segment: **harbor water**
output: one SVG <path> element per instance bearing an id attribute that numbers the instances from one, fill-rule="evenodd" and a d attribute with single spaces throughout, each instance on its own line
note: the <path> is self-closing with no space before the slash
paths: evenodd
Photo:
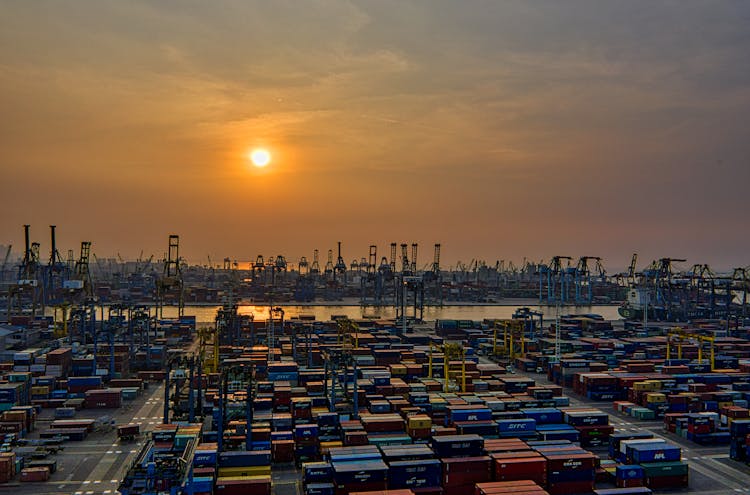
<path id="1" fill-rule="evenodd" d="M 535 305 L 457 305 L 455 306 L 425 306 L 423 319 L 429 321 L 440 319 L 454 319 L 481 320 L 487 318 L 507 319 L 511 317 L 518 308 L 526 307 L 541 312 L 548 321 L 556 318 L 557 306 Z M 333 315 L 342 315 L 351 319 L 370 318 L 386 319 L 397 317 L 394 306 L 323 305 L 282 306 L 286 319 L 303 315 L 312 316 L 319 321 L 330 320 Z M 571 314 L 597 314 L 608 320 L 620 320 L 616 305 L 594 305 L 592 306 L 563 306 L 559 308 L 560 315 Z M 195 316 L 198 323 L 209 323 L 214 321 L 219 306 L 189 306 L 184 309 L 185 316 Z M 239 314 L 253 314 L 255 319 L 263 320 L 269 317 L 269 305 L 240 305 Z M 164 307 L 163 317 L 177 317 L 177 307 Z M 407 308 L 407 316 L 412 313 Z"/>

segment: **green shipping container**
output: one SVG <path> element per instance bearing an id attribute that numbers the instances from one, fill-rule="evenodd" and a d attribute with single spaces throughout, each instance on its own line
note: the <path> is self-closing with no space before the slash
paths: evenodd
<path id="1" fill-rule="evenodd" d="M 388 445 L 397 445 L 412 444 L 412 439 L 408 436 L 384 436 L 380 437 L 371 435 L 368 438 L 369 443 L 373 445 L 383 446 Z"/>
<path id="2" fill-rule="evenodd" d="M 122 391 L 122 396 L 123 400 L 135 400 L 138 394 L 139 389 L 137 388 L 123 388 Z"/>
<path id="3" fill-rule="evenodd" d="M 177 434 L 179 435 L 175 435 L 175 438 L 174 443 L 175 447 L 183 448 L 187 445 L 188 441 L 195 438 L 195 436 L 191 435 L 183 435 Z"/>
<path id="4" fill-rule="evenodd" d="M 656 412 L 646 408 L 634 408 L 631 412 L 631 416 L 635 417 L 636 419 L 643 420 L 652 420 L 656 418 Z"/>
<path id="5" fill-rule="evenodd" d="M 646 463 L 641 464 L 647 478 L 655 478 L 665 476 L 682 476 L 688 474 L 688 463 L 681 461 L 676 461 L 672 462 Z"/>

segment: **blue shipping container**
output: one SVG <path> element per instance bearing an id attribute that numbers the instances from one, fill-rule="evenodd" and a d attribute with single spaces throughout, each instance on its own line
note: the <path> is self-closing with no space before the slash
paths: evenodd
<path id="1" fill-rule="evenodd" d="M 642 466 L 638 465 L 616 465 L 616 477 L 618 480 L 641 479 L 644 477 L 644 470 Z"/>
<path id="2" fill-rule="evenodd" d="M 677 461 L 681 460 L 681 448 L 677 446 L 666 444 L 657 445 L 649 444 L 635 444 L 627 447 L 626 457 L 634 463 L 662 462 Z"/>
<path id="3" fill-rule="evenodd" d="M 381 482 L 385 481 L 388 473 L 388 466 L 381 461 L 372 460 L 368 461 L 352 463 L 348 462 L 342 463 L 333 463 L 334 476 L 334 480 L 336 484 L 364 483 Z"/>
<path id="4" fill-rule="evenodd" d="M 329 482 L 333 476 L 333 468 L 331 464 L 327 462 L 311 462 L 302 464 L 303 474 L 303 478 L 306 483 L 325 482 Z"/>
<path id="5" fill-rule="evenodd" d="M 258 466 L 271 465 L 271 454 L 270 450 L 260 450 L 258 451 L 235 451 L 221 452 L 218 457 L 218 461 L 219 467 L 237 467 Z"/>
<path id="6" fill-rule="evenodd" d="M 422 460 L 398 461 L 390 463 L 388 475 L 389 488 L 399 489 L 404 488 L 409 488 L 436 487 L 441 485 L 441 462 L 437 459 Z"/>
<path id="7" fill-rule="evenodd" d="M 500 433 L 525 432 L 531 432 L 536 430 L 536 420 L 529 418 L 525 419 L 498 420 L 498 423 Z"/>
<path id="8" fill-rule="evenodd" d="M 560 410 L 553 408 L 539 408 L 537 409 L 520 409 L 526 418 L 534 419 L 537 424 L 563 423 L 563 415 Z"/>
<path id="9" fill-rule="evenodd" d="M 305 495 L 334 495 L 335 491 L 335 486 L 331 483 L 314 483 L 306 486 L 305 491 Z"/>
<path id="10" fill-rule="evenodd" d="M 216 466 L 217 458 L 217 450 L 196 450 L 193 463 L 195 467 L 212 467 Z"/>

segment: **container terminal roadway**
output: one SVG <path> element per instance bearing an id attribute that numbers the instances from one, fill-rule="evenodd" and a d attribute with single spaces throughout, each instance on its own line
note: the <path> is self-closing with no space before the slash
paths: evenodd
<path id="1" fill-rule="evenodd" d="M 48 459 L 57 460 L 57 471 L 52 474 L 47 482 L 20 482 L 16 479 L 12 482 L 0 485 L 0 495 L 6 493 L 36 495 L 116 495 L 119 484 L 155 425 L 162 423 L 164 387 L 163 382 L 157 385 L 153 383 L 136 400 L 116 410 L 99 410 L 93 409 L 77 411 L 76 419 L 93 419 L 109 417 L 117 424 L 128 423 L 140 423 L 142 432 L 138 440 L 130 442 L 120 442 L 117 438 L 115 430 L 90 433 L 86 440 L 79 442 L 64 442 L 64 449 L 55 454 L 51 454 Z M 36 431 L 29 434 L 26 438 L 38 438 L 38 431 L 48 427 L 44 424 L 52 421 L 52 410 L 44 410 L 36 424 Z"/>

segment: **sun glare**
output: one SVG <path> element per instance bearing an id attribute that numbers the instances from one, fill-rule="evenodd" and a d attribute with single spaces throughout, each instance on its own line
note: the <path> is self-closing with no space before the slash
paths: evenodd
<path id="1" fill-rule="evenodd" d="M 249 155 L 249 157 L 253 165 L 257 167 L 263 167 L 267 166 L 270 162 L 272 158 L 268 150 L 262 149 L 253 149 Z"/>

